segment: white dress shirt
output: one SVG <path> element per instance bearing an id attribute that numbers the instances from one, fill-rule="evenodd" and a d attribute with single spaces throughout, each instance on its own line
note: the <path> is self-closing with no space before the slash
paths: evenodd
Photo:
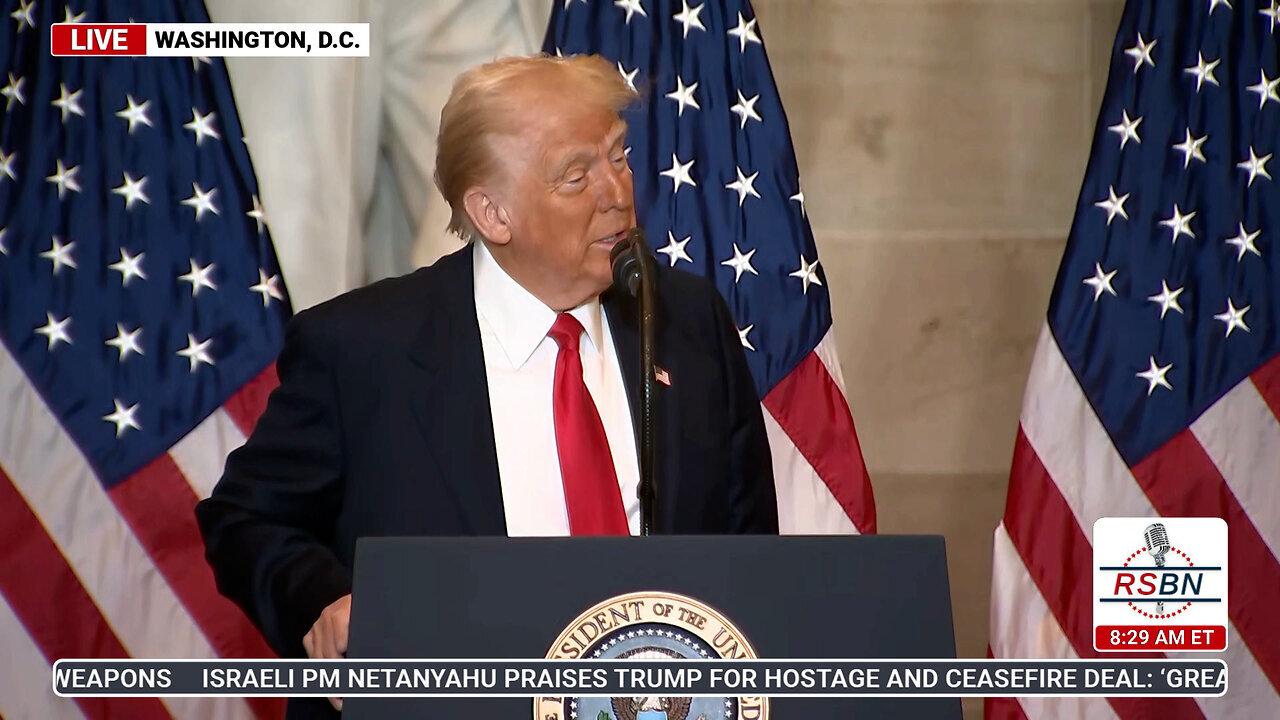
<path id="1" fill-rule="evenodd" d="M 555 435 L 552 400 L 555 368 L 560 347 L 547 335 L 558 315 L 517 283 L 496 262 L 481 240 L 473 242 L 475 297 L 485 365 L 507 531 L 509 536 L 565 536 L 570 532 Z M 637 445 L 626 390 L 609 326 L 597 297 L 569 312 L 583 325 L 585 338 L 579 341 L 584 380 L 603 423 L 631 533 L 638 534 L 639 502 L 636 493 L 639 480 Z"/>

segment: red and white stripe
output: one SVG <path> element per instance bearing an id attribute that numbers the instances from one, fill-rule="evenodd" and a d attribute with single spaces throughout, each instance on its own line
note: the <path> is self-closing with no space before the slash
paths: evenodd
<path id="1" fill-rule="evenodd" d="M 834 330 L 829 330 L 816 348 L 763 398 L 765 424 L 769 439 L 778 498 L 780 529 L 783 534 L 833 534 L 874 533 L 876 528 L 874 497 L 844 388 L 844 383 L 835 351 Z"/>
<path id="2" fill-rule="evenodd" d="M 1095 519 L 1105 516 L 1217 516 L 1227 519 L 1230 555 L 1228 648 L 1221 656 L 1229 665 L 1229 692 L 1222 698 L 1074 699 L 1047 704 L 1045 698 L 988 701 L 987 718 L 1245 718 L 1280 717 L 1280 624 L 1274 609 L 1280 605 L 1280 566 L 1277 562 L 1280 472 L 1280 357 L 1274 359 L 1215 403 L 1189 428 L 1131 470 L 1121 458 L 1086 399 L 1047 326 L 1042 331 L 1027 386 L 1004 518 L 995 534 L 991 612 L 991 653 L 996 657 L 1098 657 L 1092 646 L 1092 548 L 1089 538 Z"/>
<path id="3" fill-rule="evenodd" d="M 246 421 L 250 426 L 275 378 L 269 370 L 237 394 L 236 398 L 163 456 L 107 492 L 102 487 L 82 452 L 29 382 L 7 348 L 0 351 L 0 396 L 6 409 L 0 418 L 0 645 L 6 649 L 6 670 L 0 679 L 0 716 L 11 718 L 109 717 L 221 719 L 281 717 L 284 702 L 273 698 L 60 699 L 51 694 L 51 663 L 61 657 L 270 657 L 272 653 L 238 608 L 217 593 L 193 514 L 194 504 L 211 490 L 226 452 L 244 442 Z"/>
<path id="4" fill-rule="evenodd" d="M 35 692 L 41 688 L 48 689 L 50 678 L 49 667 L 42 652 L 8 604 L 0 601 L 0 637 L 6 641 L 4 667 L 6 672 L 0 672 L 0 718 L 46 718 L 50 720 L 78 720 L 84 716 L 73 699 L 54 697 L 51 692 Z"/>

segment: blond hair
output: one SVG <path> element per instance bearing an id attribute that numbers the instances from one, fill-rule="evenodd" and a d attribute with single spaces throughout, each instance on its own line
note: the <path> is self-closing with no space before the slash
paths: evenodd
<path id="1" fill-rule="evenodd" d="M 574 89 L 575 101 L 585 105 L 595 103 L 618 112 L 640 97 L 611 63 L 598 55 L 555 57 L 543 55 L 504 58 L 472 68 L 459 75 L 442 110 L 437 145 L 435 180 L 437 187 L 452 209 L 448 230 L 469 241 L 477 234 L 463 207 L 463 196 L 468 189 L 493 178 L 502 166 L 491 141 L 497 136 L 514 136 L 520 132 L 521 109 L 512 92 L 520 83 L 540 74 L 548 85 Z"/>

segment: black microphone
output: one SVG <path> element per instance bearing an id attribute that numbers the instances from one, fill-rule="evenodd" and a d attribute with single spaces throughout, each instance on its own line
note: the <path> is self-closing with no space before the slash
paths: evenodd
<path id="1" fill-rule="evenodd" d="M 611 251 L 610 256 L 614 285 L 625 290 L 631 297 L 636 297 L 639 291 L 641 278 L 640 259 L 636 251 L 637 245 L 637 239 L 643 240 L 643 230 L 637 227 L 629 231 L 626 237 L 615 244 Z"/>
<path id="2" fill-rule="evenodd" d="M 639 461 L 640 479 L 637 491 L 640 503 L 640 535 L 652 535 L 657 489 L 655 477 L 655 390 L 654 339 L 655 265 L 646 242 L 643 229 L 636 227 L 629 231 L 626 237 L 614 245 L 610 255 L 614 285 L 637 299 L 640 340 L 640 356 Z"/>

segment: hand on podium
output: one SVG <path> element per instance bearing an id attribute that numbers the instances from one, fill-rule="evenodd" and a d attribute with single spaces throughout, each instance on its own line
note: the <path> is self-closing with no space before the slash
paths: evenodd
<path id="1" fill-rule="evenodd" d="M 347 594 L 327 606 L 302 640 L 309 659 L 342 659 L 346 653 L 351 609 L 351 595 Z M 331 704 L 340 712 L 343 703 L 342 698 L 328 698 Z"/>

